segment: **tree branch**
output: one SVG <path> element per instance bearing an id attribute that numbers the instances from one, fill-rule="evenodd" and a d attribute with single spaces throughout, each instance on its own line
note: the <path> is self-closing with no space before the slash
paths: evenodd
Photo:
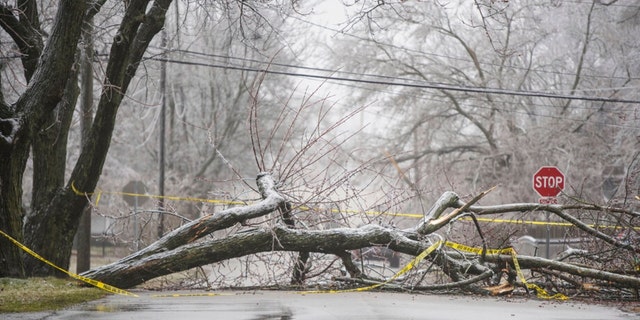
<path id="1" fill-rule="evenodd" d="M 277 193 L 274 188 L 275 184 L 271 175 L 263 173 L 258 174 L 257 183 L 265 199 L 253 205 L 230 208 L 211 215 L 204 216 L 170 232 L 149 246 L 122 259 L 109 265 L 87 272 L 87 277 L 100 272 L 101 269 L 107 269 L 112 265 L 123 264 L 155 254 L 172 250 L 186 244 L 191 243 L 218 230 L 224 229 L 246 220 L 259 217 L 275 211 L 284 202 L 284 198 Z"/>
<path id="2" fill-rule="evenodd" d="M 554 214 L 589 234 L 610 244 L 618 248 L 629 250 L 637 253 L 639 249 L 631 244 L 622 242 L 592 227 L 570 214 L 565 210 L 574 209 L 617 212 L 631 214 L 636 217 L 637 213 L 619 208 L 607 208 L 595 205 L 559 205 L 547 204 L 525 203 L 518 203 L 514 204 L 489 206 L 469 206 L 468 210 L 479 215 L 484 215 L 500 213 L 536 211 L 546 211 Z M 466 205 L 463 201 L 458 201 L 454 207 L 462 207 Z"/>
<path id="3" fill-rule="evenodd" d="M 497 187 L 493 187 L 480 193 L 468 202 L 460 206 L 450 213 L 444 216 L 440 215 L 453 204 L 459 204 L 461 203 L 458 197 L 455 193 L 446 193 L 437 201 L 435 206 L 430 210 L 420 224 L 414 231 L 425 236 L 439 229 L 450 222 L 469 209 L 474 204 L 496 188 Z"/>
<path id="4" fill-rule="evenodd" d="M 517 258 L 521 268 L 526 269 L 541 268 L 565 272 L 580 277 L 591 278 L 616 283 L 620 286 L 630 288 L 640 288 L 640 278 L 605 271 L 596 269 L 579 266 L 559 261 L 545 259 L 540 257 L 520 256 L 520 254 Z M 511 255 L 487 255 L 487 262 L 502 263 L 510 263 L 513 259 Z"/>
<path id="5" fill-rule="evenodd" d="M 39 31 L 40 28 L 37 16 L 37 8 L 34 1 L 29 1 L 25 4 L 23 0 L 20 6 L 20 10 L 16 10 L 5 5 L 0 5 L 0 25 L 16 44 L 21 54 L 21 58 L 23 66 L 25 78 L 29 82 L 36 69 L 37 64 L 44 47 L 42 37 Z"/>
<path id="6" fill-rule="evenodd" d="M 336 252 L 352 250 L 370 246 L 374 244 L 389 244 L 390 248 L 410 254 L 416 255 L 423 249 L 420 243 L 401 236 L 397 231 L 377 226 L 371 225 L 356 229 L 302 230 L 279 226 L 241 231 L 233 235 L 220 239 L 209 239 L 199 242 L 192 243 L 166 251 L 156 249 L 152 255 L 144 254 L 142 258 L 133 259 L 129 257 L 115 263 L 86 272 L 81 275 L 123 288 L 128 288 L 142 283 L 153 278 L 190 269 L 195 267 L 262 252 L 283 251 L 316 252 L 331 254 Z M 163 239 L 173 237 L 167 234 Z"/>

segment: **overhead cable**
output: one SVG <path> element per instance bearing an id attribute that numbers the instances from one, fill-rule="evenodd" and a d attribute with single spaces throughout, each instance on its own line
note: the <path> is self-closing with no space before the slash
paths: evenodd
<path id="1" fill-rule="evenodd" d="M 249 67 L 187 61 L 157 57 L 149 58 L 151 60 L 177 64 L 200 66 L 232 70 L 298 77 L 346 82 L 363 83 L 378 85 L 405 87 L 438 90 L 501 95 L 520 96 L 555 99 L 578 100 L 596 102 L 621 103 L 640 104 L 640 100 L 635 100 L 589 96 L 569 95 L 552 93 L 537 91 L 529 91 L 513 90 L 485 87 L 478 87 L 458 85 L 444 83 L 426 82 L 415 82 L 414 80 L 397 78 L 403 82 L 381 80 L 361 78 L 357 79 L 332 75 L 322 75 L 306 73 L 273 70 L 265 68 L 253 68 Z"/>

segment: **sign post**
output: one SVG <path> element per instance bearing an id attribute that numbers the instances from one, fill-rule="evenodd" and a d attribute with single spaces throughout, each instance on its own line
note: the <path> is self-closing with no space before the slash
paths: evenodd
<path id="1" fill-rule="evenodd" d="M 540 196 L 539 203 L 544 204 L 557 204 L 557 200 L 556 196 L 565 188 L 565 176 L 557 167 L 551 166 L 543 166 L 533 175 L 532 184 L 533 188 Z M 545 255 L 548 260 L 550 257 L 550 225 L 547 223 L 547 227 L 546 246 Z M 546 215 L 547 222 L 549 222 L 550 221 L 549 212 L 547 212 Z"/>
<path id="2" fill-rule="evenodd" d="M 553 204 L 557 203 L 556 196 L 562 192 L 565 186 L 565 176 L 557 167 L 551 166 L 543 166 L 533 175 L 532 184 L 534 189 L 540 196 L 539 203 L 544 204 Z"/>

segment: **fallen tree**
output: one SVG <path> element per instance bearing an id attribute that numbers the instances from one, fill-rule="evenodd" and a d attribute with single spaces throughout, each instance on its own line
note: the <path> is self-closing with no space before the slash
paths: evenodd
<path id="1" fill-rule="evenodd" d="M 380 283 L 386 279 L 366 276 L 354 261 L 352 251 L 373 246 L 379 246 L 413 257 L 417 256 L 436 243 L 445 243 L 437 232 L 464 216 L 471 217 L 482 244 L 481 254 L 476 254 L 441 245 L 426 256 L 428 267 L 400 277 L 396 275 L 394 283 L 387 283 L 389 288 L 399 288 L 417 290 L 429 290 L 457 288 L 473 292 L 504 293 L 505 291 L 492 291 L 486 286 L 506 285 L 510 292 L 525 281 L 516 275 L 522 270 L 529 270 L 545 276 L 543 285 L 552 290 L 565 290 L 578 293 L 607 287 L 637 290 L 640 286 L 640 277 L 611 270 L 601 270 L 595 265 L 590 265 L 583 260 L 579 263 L 519 255 L 515 262 L 512 255 L 488 250 L 481 228 L 474 217 L 499 213 L 538 210 L 549 212 L 571 223 L 586 233 L 615 249 L 635 254 L 637 248 L 634 244 L 622 241 L 585 223 L 566 211 L 573 210 L 598 210 L 634 216 L 638 213 L 620 209 L 599 207 L 594 205 L 556 205 L 518 204 L 495 206 L 478 206 L 474 204 L 491 190 L 484 192 L 467 202 L 463 202 L 452 192 L 445 193 L 424 216 L 416 227 L 403 230 L 391 227 L 370 224 L 355 228 L 333 228 L 322 230 L 296 228 L 290 206 L 285 198 L 278 193 L 273 178 L 269 174 L 260 173 L 256 181 L 263 200 L 251 205 L 231 208 L 195 220 L 169 233 L 151 245 L 116 262 L 85 272 L 83 276 L 123 288 L 130 288 L 158 277 L 235 258 L 267 252 L 301 252 L 294 263 L 291 283 L 304 285 L 309 252 L 335 257 L 331 264 L 337 261 L 342 263 L 342 269 L 354 283 Z M 246 221 L 279 212 L 281 223 L 256 223 L 247 226 Z M 429 278 L 424 275 L 429 270 L 444 274 L 448 280 L 440 283 L 428 283 Z M 213 232 L 238 225 L 244 226 L 233 234 L 223 237 L 210 236 Z"/>

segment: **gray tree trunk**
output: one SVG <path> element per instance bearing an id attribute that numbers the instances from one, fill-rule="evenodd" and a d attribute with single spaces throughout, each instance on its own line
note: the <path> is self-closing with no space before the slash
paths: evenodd
<path id="1" fill-rule="evenodd" d="M 38 32 L 37 7 L 36 0 L 26 0 L 20 3 L 25 7 L 17 19 L 9 6 L 0 5 L 0 24 L 18 45 L 24 55 L 23 64 L 30 85 L 13 106 L 0 101 L 0 170 L 0 228 L 58 266 L 68 268 L 73 240 L 81 217 L 88 203 L 88 197 L 76 194 L 71 186 L 89 194 L 93 192 L 98 182 L 109 147 L 119 105 L 148 45 L 163 26 L 166 11 L 172 0 L 132 1 L 128 5 L 111 50 L 104 80 L 105 84 L 91 129 L 68 181 L 64 182 L 65 160 L 68 122 L 77 93 L 77 75 L 71 57 L 75 56 L 83 22 L 98 12 L 105 1 L 92 2 L 90 8 L 83 0 L 61 0 L 46 46 L 38 46 L 42 32 Z M 0 239 L 0 276 L 43 276 L 60 274 L 36 260 L 22 255 L 17 248 L 4 239 Z M 22 203 L 22 181 L 31 148 L 34 156 L 34 181 L 32 211 L 25 214 Z M 42 48 L 41 52 L 33 52 L 34 48 Z M 40 63 L 32 63 L 33 59 L 40 59 Z M 52 119 L 63 120 L 59 124 Z M 63 94 L 70 95 L 63 100 Z M 26 223 L 21 224 L 26 215 Z"/>
<path id="2" fill-rule="evenodd" d="M 291 223 L 286 223 L 287 216 L 283 216 L 283 225 L 254 227 L 223 238 L 203 238 L 215 231 L 229 227 L 247 220 L 275 212 L 286 204 L 285 199 L 274 189 L 275 185 L 270 175 L 260 174 L 257 181 L 264 200 L 252 205 L 228 209 L 215 214 L 203 217 L 175 230 L 148 247 L 121 260 L 86 272 L 81 275 L 121 288 L 129 288 L 154 278 L 230 259 L 263 252 L 286 251 L 306 253 L 313 252 L 335 255 L 343 260 L 346 268 L 352 276 L 359 277 L 363 276 L 352 263 L 350 251 L 377 245 L 384 246 L 394 251 L 414 256 L 420 255 L 433 244 L 420 240 L 426 235 L 440 229 L 456 219 L 462 214 L 472 212 L 487 214 L 506 211 L 532 210 L 540 204 L 521 204 L 483 207 L 472 204 L 488 193 L 484 192 L 467 203 L 462 203 L 454 193 L 445 193 L 421 223 L 412 229 L 400 230 L 370 224 L 359 228 L 340 228 L 325 230 L 304 230 L 292 228 Z M 425 258 L 433 260 L 452 281 L 449 285 L 422 286 L 423 289 L 439 289 L 458 286 L 479 292 L 483 281 L 501 272 L 505 264 L 515 268 L 512 254 L 483 253 L 480 259 L 471 259 L 458 251 L 442 245 Z M 613 273 L 568 263 L 535 257 L 518 256 L 519 265 L 521 269 L 541 268 L 577 276 L 607 281 L 626 288 L 640 288 L 640 278 Z M 542 208 L 553 212 L 564 211 L 562 206 L 555 205 Z M 447 208 L 455 208 L 451 213 L 443 214 Z M 297 285 L 296 273 L 295 264 L 293 281 Z M 515 282 L 516 277 L 512 276 L 509 281 Z M 568 218 L 569 214 L 563 213 L 563 217 Z M 580 209 L 596 208 L 584 206 Z"/>

